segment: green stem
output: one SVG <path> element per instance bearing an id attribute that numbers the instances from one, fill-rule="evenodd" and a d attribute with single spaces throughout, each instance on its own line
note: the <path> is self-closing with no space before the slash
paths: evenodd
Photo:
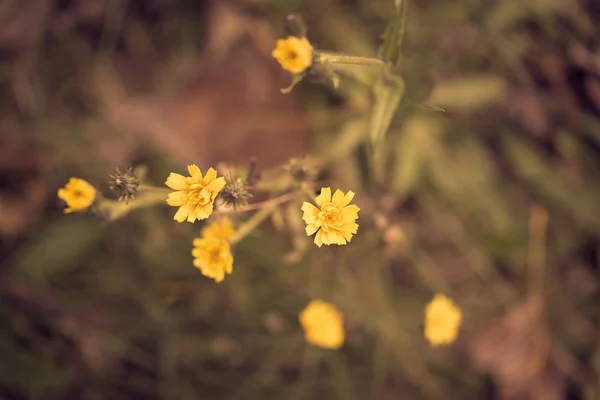
<path id="1" fill-rule="evenodd" d="M 380 59 L 367 57 L 353 56 L 338 53 L 320 52 L 317 57 L 317 61 L 325 64 L 346 64 L 355 65 L 374 66 L 381 67 L 386 64 Z"/>
<path id="2" fill-rule="evenodd" d="M 266 218 L 270 216 L 272 212 L 276 210 L 277 206 L 273 206 L 264 208 L 256 213 L 248 220 L 244 224 L 240 226 L 230 240 L 230 244 L 236 244 L 249 234 L 263 222 Z"/>
<path id="3" fill-rule="evenodd" d="M 108 219 L 113 221 L 119 219 L 133 210 L 165 202 L 167 197 L 163 191 L 146 192 L 140 193 L 135 199 L 127 203 L 109 199 L 103 199 L 98 207 L 100 211 L 104 211 L 109 215 Z"/>

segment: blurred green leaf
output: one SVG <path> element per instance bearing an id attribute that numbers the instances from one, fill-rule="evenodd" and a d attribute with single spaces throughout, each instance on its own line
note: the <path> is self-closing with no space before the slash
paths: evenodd
<path id="1" fill-rule="evenodd" d="M 402 60 L 402 44 L 404 36 L 406 17 L 406 5 L 404 0 L 394 0 L 394 12 L 386 28 L 383 38 L 383 42 L 378 51 L 378 57 L 385 61 L 389 61 L 394 66 L 399 66 Z"/>
<path id="2" fill-rule="evenodd" d="M 451 108 L 463 110 L 472 110 L 486 106 L 505 97 L 507 93 L 508 86 L 506 80 L 501 76 L 488 74 L 490 75 L 468 75 L 449 80 L 444 80 L 437 82 L 427 103 L 444 108 Z"/>
<path id="3" fill-rule="evenodd" d="M 545 158 L 525 144 L 523 140 L 507 134 L 503 139 L 503 145 L 508 159 L 518 176 L 529 184 L 534 191 L 565 211 L 582 226 L 595 233 L 600 233 L 600 215 L 597 211 L 600 203 L 600 191 L 597 186 L 575 183 L 564 180 L 550 160 Z"/>
<path id="4" fill-rule="evenodd" d="M 61 216 L 53 223 L 48 225 L 41 230 L 25 245 L 20 248 L 13 261 L 13 269 L 19 273 L 24 274 L 30 279 L 38 281 L 45 281 L 54 274 L 70 269 L 76 266 L 77 261 L 81 258 L 100 237 L 103 228 L 96 219 L 86 218 L 82 215 Z"/>
<path id="5" fill-rule="evenodd" d="M 384 137 L 388 130 L 404 94 L 405 88 L 404 81 L 399 77 L 395 76 L 376 84 L 373 89 L 375 101 L 372 113 L 370 130 L 369 135 L 372 147 L 375 148 L 382 143 Z"/>
<path id="6" fill-rule="evenodd" d="M 394 144 L 394 152 L 396 156 L 396 161 L 392 185 L 392 189 L 402 197 L 408 196 L 419 182 L 423 175 L 430 159 L 439 157 L 441 150 L 438 139 L 442 131 L 442 124 L 438 117 L 425 113 L 418 113 L 406 120 L 403 125 L 398 140 Z"/>
<path id="7" fill-rule="evenodd" d="M 371 145 L 374 148 L 380 145 L 387 131 L 404 95 L 405 89 L 405 84 L 403 79 L 395 74 L 389 66 L 398 67 L 402 59 L 402 43 L 404 34 L 406 14 L 406 6 L 404 0 L 395 0 L 395 10 L 394 14 L 390 20 L 384 34 L 383 42 L 378 51 L 379 58 L 390 63 L 383 70 L 382 80 L 373 87 L 374 103 L 369 134 Z"/>

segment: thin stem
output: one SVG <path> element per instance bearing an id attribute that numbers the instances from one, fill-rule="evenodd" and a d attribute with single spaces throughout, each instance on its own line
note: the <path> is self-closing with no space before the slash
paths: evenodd
<path id="1" fill-rule="evenodd" d="M 262 209 L 255 214 L 247 221 L 237 229 L 236 233 L 234 234 L 230 240 L 230 244 L 235 244 L 252 232 L 255 228 L 259 226 L 266 218 L 270 216 L 272 212 L 276 210 L 276 206 L 272 206 L 270 207 Z"/>
<path id="2" fill-rule="evenodd" d="M 249 211 L 258 210 L 265 208 L 273 207 L 286 202 L 294 199 L 306 192 L 302 191 L 296 191 L 294 192 L 290 192 L 274 198 L 264 201 L 250 204 L 240 209 L 236 210 L 237 209 L 216 210 L 213 214 L 219 215 L 223 215 L 241 213 Z"/>
<path id="3" fill-rule="evenodd" d="M 318 61 L 322 63 L 339 64 L 361 65 L 382 67 L 386 64 L 380 59 L 367 57 L 353 56 L 337 53 L 321 52 L 318 56 Z"/>

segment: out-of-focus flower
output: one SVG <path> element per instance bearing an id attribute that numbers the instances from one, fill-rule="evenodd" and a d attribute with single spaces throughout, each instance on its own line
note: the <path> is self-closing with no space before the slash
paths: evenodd
<path id="1" fill-rule="evenodd" d="M 294 36 L 290 36 L 285 39 L 281 39 L 277 41 L 276 46 L 271 55 L 281 64 L 282 68 L 294 74 L 300 74 L 311 66 L 313 61 L 313 48 L 309 41 L 304 37 L 300 38 Z"/>
<path id="2" fill-rule="evenodd" d="M 345 338 L 345 334 L 343 324 L 343 314 L 333 305 L 319 299 L 313 299 L 299 315 L 299 319 L 304 331 L 305 338 L 310 343 L 316 346 L 331 349 L 335 349 L 339 348 L 343 345 Z"/>
<path id="3" fill-rule="evenodd" d="M 71 177 L 69 181 L 65 186 L 65 187 L 58 190 L 58 197 L 66 202 L 67 208 L 63 211 L 66 213 L 83 210 L 89 208 L 93 203 L 96 197 L 96 189 L 91 184 L 84 180 L 79 178 Z"/>
<path id="4" fill-rule="evenodd" d="M 217 282 L 223 281 L 225 274 L 230 274 L 232 271 L 233 258 L 229 244 L 227 240 L 223 238 L 211 236 L 194 239 L 193 243 L 194 247 L 191 254 L 194 258 L 193 264 L 200 270 L 203 275 L 213 279 Z"/>
<path id="5" fill-rule="evenodd" d="M 307 223 L 306 232 L 309 237 L 316 232 L 314 243 L 320 247 L 324 244 L 328 245 L 333 244 L 343 245 L 351 241 L 352 235 L 357 233 L 358 225 L 355 221 L 358 217 L 359 206 L 353 205 L 349 205 L 354 196 L 353 192 L 349 191 L 345 194 L 340 190 L 336 190 L 332 198 L 331 192 L 331 188 L 327 187 L 321 189 L 320 193 L 315 200 L 320 209 L 305 201 L 302 206 L 303 216 L 303 220 Z"/>
<path id="6" fill-rule="evenodd" d="M 201 232 L 203 237 L 215 237 L 222 238 L 228 240 L 232 237 L 235 232 L 235 228 L 231 219 L 226 217 L 222 217 L 217 219 L 213 221 L 207 226 L 203 228 Z"/>
<path id="7" fill-rule="evenodd" d="M 452 343 L 456 339 L 462 319 L 462 311 L 452 303 L 452 301 L 442 294 L 436 294 L 432 300 L 425 308 L 425 338 L 429 341 L 431 345 L 435 346 Z"/>
<path id="8" fill-rule="evenodd" d="M 170 174 L 165 183 L 167 186 L 176 191 L 168 195 L 167 204 L 171 206 L 180 207 L 173 218 L 180 223 L 186 220 L 192 223 L 196 221 L 208 218 L 212 213 L 215 199 L 226 183 L 224 177 L 217 177 L 217 171 L 210 167 L 203 177 L 200 169 L 195 165 L 188 165 L 189 177 L 174 173 Z"/>

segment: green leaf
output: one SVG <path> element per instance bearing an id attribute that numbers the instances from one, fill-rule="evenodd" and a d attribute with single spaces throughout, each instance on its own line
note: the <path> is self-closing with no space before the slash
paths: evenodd
<path id="1" fill-rule="evenodd" d="M 371 119 L 369 136 L 372 147 L 375 148 L 382 142 L 385 135 L 389 128 L 393 118 L 405 92 L 405 85 L 403 79 L 394 75 L 391 79 L 386 79 L 374 86 L 373 90 L 375 99 Z"/>
<path id="2" fill-rule="evenodd" d="M 551 203 L 561 208 L 567 213 L 580 225 L 595 233 L 600 234 L 600 215 L 597 211 L 600 203 L 600 191 L 593 185 L 580 184 L 562 179 L 558 170 L 550 161 L 526 145 L 523 140 L 507 135 L 504 139 L 503 143 L 507 158 L 512 165 L 517 175 L 531 186 L 534 191 Z"/>
<path id="3" fill-rule="evenodd" d="M 404 0 L 395 0 L 395 11 L 386 28 L 383 38 L 383 42 L 378 51 L 378 58 L 389 61 L 394 66 L 399 66 L 402 60 L 401 48 L 404 35 L 406 14 L 406 5 Z"/>
<path id="4" fill-rule="evenodd" d="M 378 51 L 378 57 L 389 62 L 389 64 L 384 70 L 381 82 L 375 85 L 373 89 L 375 101 L 373 111 L 369 136 L 371 144 L 374 150 L 382 142 L 405 92 L 405 85 L 402 78 L 394 74 L 391 67 L 398 67 L 402 60 L 402 54 L 401 50 L 405 27 L 406 11 L 405 0 L 395 0 L 395 11 L 389 22 L 383 37 L 383 42 Z"/>

